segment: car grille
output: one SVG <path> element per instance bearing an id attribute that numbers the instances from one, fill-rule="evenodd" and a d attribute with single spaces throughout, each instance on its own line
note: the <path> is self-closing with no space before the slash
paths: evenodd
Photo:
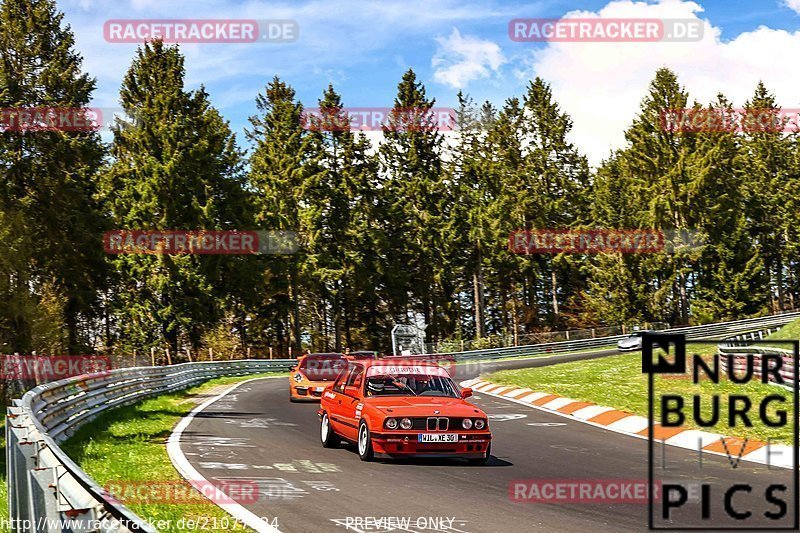
<path id="1" fill-rule="evenodd" d="M 426 421 L 426 429 L 429 431 L 447 431 L 449 428 L 449 419 L 446 417 L 428 417 Z"/>
<path id="2" fill-rule="evenodd" d="M 461 424 L 462 424 L 463 418 L 459 417 L 458 418 L 442 417 L 432 416 L 434 417 L 420 418 L 412 418 L 412 426 L 411 430 L 434 431 L 463 431 Z M 442 421 L 437 423 L 438 420 Z"/>

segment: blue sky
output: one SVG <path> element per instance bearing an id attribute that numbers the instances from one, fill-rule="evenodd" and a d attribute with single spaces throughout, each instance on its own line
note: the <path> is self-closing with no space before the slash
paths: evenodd
<path id="1" fill-rule="evenodd" d="M 188 88 L 205 85 L 214 103 L 230 121 L 242 144 L 247 117 L 255 112 L 254 97 L 275 74 L 292 84 L 303 104 L 313 107 L 328 83 L 333 83 L 348 107 L 390 107 L 402 72 L 412 66 L 440 106 L 452 106 L 459 88 L 479 101 L 488 100 L 500 105 L 507 96 L 521 96 L 529 79 L 539 74 L 553 85 L 555 96 L 576 121 L 573 139 L 594 164 L 623 143 L 622 132 L 632 119 L 656 68 L 665 65 L 675 69 L 692 96 L 705 103 L 721 90 L 739 106 L 751 94 L 757 80 L 763 79 L 785 107 L 800 107 L 800 73 L 793 63 L 800 53 L 800 0 L 612 1 L 549 1 L 527 2 L 468 0 L 294 1 L 59 0 L 58 5 L 75 31 L 78 48 L 85 58 L 85 69 L 99 80 L 94 105 L 109 107 L 117 105 L 119 85 L 137 45 L 106 43 L 103 37 L 103 23 L 108 19 L 190 18 L 195 19 L 296 19 L 300 28 L 300 39 L 290 44 L 185 44 Z M 606 17 L 640 17 L 697 18 L 707 27 L 700 43 L 519 43 L 510 41 L 507 31 L 509 19 L 599 15 Z"/>

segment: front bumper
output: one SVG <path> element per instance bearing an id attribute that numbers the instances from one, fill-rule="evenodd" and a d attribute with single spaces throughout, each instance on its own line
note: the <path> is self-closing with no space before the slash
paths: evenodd
<path id="1" fill-rule="evenodd" d="M 298 400 L 313 401 L 319 401 L 323 394 L 325 386 L 305 385 L 298 385 L 292 384 L 290 387 L 290 392 L 293 398 Z"/>
<path id="2" fill-rule="evenodd" d="M 492 436 L 490 432 L 474 433 L 459 433 L 459 442 L 447 443 L 422 443 L 418 441 L 418 433 L 405 432 L 372 434 L 373 448 L 375 453 L 393 456 L 438 457 L 484 458 L 491 442 Z"/>
<path id="3" fill-rule="evenodd" d="M 621 346 L 617 346 L 618 351 L 636 351 L 641 350 L 641 345 L 625 346 Z"/>

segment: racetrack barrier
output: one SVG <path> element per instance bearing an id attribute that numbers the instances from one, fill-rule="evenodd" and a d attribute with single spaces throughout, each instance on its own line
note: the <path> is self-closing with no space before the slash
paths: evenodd
<path id="1" fill-rule="evenodd" d="M 541 356 L 604 348 L 613 348 L 619 340 L 625 339 L 629 335 L 617 335 L 607 337 L 537 344 L 503 348 L 498 348 L 457 352 L 447 354 L 455 357 L 457 361 L 475 360 L 479 359 L 486 360 L 530 356 Z M 800 317 L 800 312 L 794 311 L 776 315 L 704 325 L 674 328 L 668 329 L 669 333 L 679 334 L 683 333 L 688 338 L 728 338 L 734 335 L 751 332 L 757 337 L 757 331 L 761 331 L 782 326 Z"/>
<path id="2" fill-rule="evenodd" d="M 69 378 L 35 387 L 8 408 L 6 423 L 6 445 L 9 516 L 14 533 L 79 531 L 84 532 L 156 532 L 155 528 L 116 501 L 61 450 L 59 445 L 75 433 L 77 429 L 107 410 L 137 402 L 145 398 L 178 390 L 218 377 L 246 375 L 275 371 L 287 371 L 296 363 L 295 359 L 276 359 L 186 363 L 171 366 L 127 368 Z M 459 361 L 470 361 L 557 354 L 612 346 L 626 335 L 445 354 Z M 670 333 L 684 333 L 689 337 L 729 337 L 734 334 L 781 326 L 799 317 L 800 311 L 778 315 L 709 325 L 670 329 Z"/>
<path id="3" fill-rule="evenodd" d="M 772 373 L 768 373 L 768 380 L 773 383 L 790 389 L 795 381 L 794 370 L 794 356 L 793 351 L 772 346 L 759 346 L 751 344 L 757 339 L 746 340 L 746 336 L 741 336 L 733 339 L 729 339 L 718 345 L 719 361 L 720 368 L 723 373 L 728 373 L 728 360 L 732 360 L 733 368 L 737 375 L 743 375 L 747 370 L 748 358 L 752 357 L 752 373 L 760 379 L 762 371 L 762 357 L 766 355 L 779 357 L 783 362 L 779 373 L 784 382 L 776 382 Z"/>
<path id="4" fill-rule="evenodd" d="M 9 517 L 14 533 L 79 531 L 84 532 L 154 532 L 158 531 L 111 497 L 59 448 L 59 444 L 73 435 L 75 431 L 107 410 L 137 402 L 145 398 L 178 390 L 221 376 L 236 376 L 288 370 L 296 363 L 296 359 L 183 363 L 171 366 L 121 369 L 69 378 L 35 387 L 9 407 L 6 420 L 6 444 Z"/>

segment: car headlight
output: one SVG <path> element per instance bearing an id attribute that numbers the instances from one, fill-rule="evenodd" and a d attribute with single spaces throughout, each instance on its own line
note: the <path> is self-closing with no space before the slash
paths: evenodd
<path id="1" fill-rule="evenodd" d="M 302 377 L 301 374 L 297 373 L 293 376 L 294 381 L 298 383 L 302 381 Z"/>
<path id="2" fill-rule="evenodd" d="M 405 430 L 411 429 L 412 425 L 412 421 L 408 418 L 403 418 L 400 423 L 400 427 Z"/>
<path id="3" fill-rule="evenodd" d="M 476 429 L 480 430 L 484 428 L 486 424 L 484 419 L 476 419 L 474 425 L 475 429 Z"/>
<path id="4" fill-rule="evenodd" d="M 462 422 L 462 427 L 465 429 L 471 429 L 473 424 L 471 419 L 465 418 Z"/>
<path id="5" fill-rule="evenodd" d="M 385 422 L 385 427 L 388 429 L 396 429 L 398 425 L 397 419 L 393 418 L 388 418 Z"/>

